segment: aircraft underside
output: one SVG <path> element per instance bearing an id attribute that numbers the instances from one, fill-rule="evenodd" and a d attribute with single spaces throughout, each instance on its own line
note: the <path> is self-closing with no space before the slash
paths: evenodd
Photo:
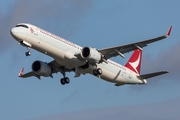
<path id="1" fill-rule="evenodd" d="M 167 71 L 163 71 L 142 75 L 140 75 L 141 62 L 142 54 L 142 48 L 147 46 L 149 44 L 166 38 L 170 36 L 170 31 L 171 33 L 172 25 L 166 34 L 155 38 L 134 43 L 113 47 L 102 49 L 97 49 L 86 46 L 87 47 L 82 47 L 60 37 L 46 31 L 31 24 L 22 23 L 17 25 L 11 29 L 11 34 L 14 38 L 16 40 L 23 46 L 27 48 L 27 52 L 25 52 L 26 57 L 31 55 L 30 49 L 32 48 L 55 59 L 49 63 L 38 60 L 32 63 L 32 71 L 25 74 L 23 74 L 24 68 L 19 72 L 19 77 L 25 78 L 34 76 L 40 79 L 41 76 L 48 77 L 53 77 L 54 73 L 60 72 L 63 76 L 60 80 L 62 85 L 70 83 L 70 79 L 66 76 L 66 72 L 75 72 L 75 77 L 79 77 L 88 73 L 89 73 L 97 77 L 109 82 L 115 83 L 116 86 L 127 84 L 145 84 L 147 83 L 146 79 L 167 73 Z M 124 54 L 133 51 L 134 51 L 131 57 L 128 61 L 125 66 L 123 66 L 115 62 L 110 60 L 111 57 L 120 56 L 124 58 Z"/>

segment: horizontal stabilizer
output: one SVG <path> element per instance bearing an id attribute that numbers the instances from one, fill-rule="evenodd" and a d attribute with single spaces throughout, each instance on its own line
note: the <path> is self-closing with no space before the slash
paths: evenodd
<path id="1" fill-rule="evenodd" d="M 162 72 L 158 72 L 147 74 L 142 75 L 138 76 L 137 77 L 142 80 L 145 79 L 151 78 L 157 76 L 168 73 L 167 71 L 160 71 Z"/>

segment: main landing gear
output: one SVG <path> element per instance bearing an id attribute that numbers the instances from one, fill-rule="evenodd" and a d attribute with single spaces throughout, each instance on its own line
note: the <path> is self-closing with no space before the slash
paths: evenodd
<path id="1" fill-rule="evenodd" d="M 25 52 L 26 57 L 27 56 L 30 56 L 31 55 L 30 50 L 30 48 L 28 46 L 27 49 L 29 51 Z"/>
<path id="2" fill-rule="evenodd" d="M 98 69 L 94 69 L 93 72 L 94 75 L 97 76 L 102 74 L 102 69 L 100 68 L 96 68 Z"/>
<path id="3" fill-rule="evenodd" d="M 70 79 L 67 77 L 63 77 L 65 78 L 61 78 L 60 82 L 62 85 L 69 84 L 70 83 Z"/>
<path id="4" fill-rule="evenodd" d="M 61 72 L 63 76 L 64 77 L 60 79 L 60 83 L 63 85 L 68 84 L 70 83 L 70 79 L 67 77 L 66 76 L 65 71 L 65 67 L 62 67 L 61 70 Z"/>

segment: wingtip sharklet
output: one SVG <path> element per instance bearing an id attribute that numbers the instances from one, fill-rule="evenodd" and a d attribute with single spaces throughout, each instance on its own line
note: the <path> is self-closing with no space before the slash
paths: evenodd
<path id="1" fill-rule="evenodd" d="M 25 68 L 22 68 L 19 73 L 18 76 L 21 77 L 23 75 L 24 69 Z"/>
<path id="2" fill-rule="evenodd" d="M 167 38 L 168 37 L 170 36 L 172 28 L 172 27 L 171 25 L 166 34 Z"/>

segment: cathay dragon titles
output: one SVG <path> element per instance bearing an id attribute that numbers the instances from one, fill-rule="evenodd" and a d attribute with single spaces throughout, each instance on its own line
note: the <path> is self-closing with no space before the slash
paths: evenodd
<path id="1" fill-rule="evenodd" d="M 88 46 L 82 47 L 76 44 L 62 38 L 53 34 L 33 25 L 24 23 L 20 23 L 13 27 L 10 32 L 14 39 L 21 45 L 27 47 L 27 52 L 24 54 L 27 56 L 31 55 L 30 50 L 32 48 L 36 50 L 53 58 L 54 60 L 48 63 L 39 60 L 32 62 L 32 71 L 31 71 L 23 75 L 24 68 L 20 69 L 19 77 L 25 78 L 33 76 L 37 77 L 39 80 L 41 76 L 48 77 L 52 77 L 53 79 L 53 74 L 58 72 L 62 73 L 63 77 L 59 80 L 62 85 L 68 84 L 70 81 L 68 77 L 66 76 L 66 72 L 71 72 L 72 70 L 75 74 L 75 77 L 79 77 L 82 73 L 84 75 L 88 73 L 93 75 L 106 81 L 113 83 L 117 86 L 120 86 L 126 84 L 138 84 L 138 85 L 147 83 L 146 79 L 167 73 L 167 71 L 163 71 L 146 74 L 141 75 L 140 72 L 141 66 L 142 52 L 142 48 L 146 46 L 151 43 L 167 38 L 170 34 L 172 27 L 172 25 L 169 29 L 166 34 L 158 37 L 147 40 L 142 41 L 124 45 L 112 47 L 101 49 L 96 49 Z M 109 59 L 112 57 L 119 56 L 124 58 L 124 54 L 129 52 L 134 51 L 132 55 L 128 61 L 124 66 L 115 62 Z"/>

